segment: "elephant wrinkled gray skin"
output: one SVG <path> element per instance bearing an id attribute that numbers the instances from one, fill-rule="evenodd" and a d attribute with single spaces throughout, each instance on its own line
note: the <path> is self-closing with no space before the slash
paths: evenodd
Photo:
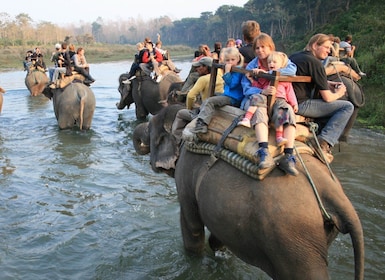
<path id="1" fill-rule="evenodd" d="M 156 115 L 163 107 L 167 106 L 167 99 L 170 87 L 173 83 L 182 83 L 181 78 L 175 73 L 171 71 L 163 75 L 164 77 L 160 83 L 157 83 L 147 75 L 138 76 L 134 79 L 131 80 L 131 84 L 122 83 L 128 79 L 128 73 L 121 74 L 119 78 L 119 86 L 118 90 L 121 95 L 120 103 L 115 104 L 120 111 L 126 107 L 129 108 L 132 103 L 135 103 L 136 118 L 141 121 L 145 120 L 149 114 Z"/>
<path id="2" fill-rule="evenodd" d="M 77 125 L 82 130 L 86 130 L 90 129 L 96 104 L 94 93 L 90 88 L 82 83 L 72 83 L 65 87 L 66 88 L 52 89 L 46 87 L 43 94 L 50 99 L 52 98 L 55 115 L 60 129 L 70 129 Z"/>
<path id="3" fill-rule="evenodd" d="M 300 173 L 297 177 L 286 175 L 276 167 L 262 182 L 251 178 L 219 158 L 209 169 L 210 156 L 190 152 L 182 145 L 180 149 L 176 146 L 175 137 L 169 133 L 170 123 L 177 110 L 169 106 L 150 119 L 150 122 L 137 127 L 141 132 L 136 133 L 140 139 L 133 139 L 138 142 L 144 138 L 148 146 L 140 152 L 150 151 L 150 163 L 155 172 L 165 172 L 175 178 L 180 206 L 180 224 L 185 248 L 190 252 L 201 253 L 204 248 L 205 236 L 204 226 L 210 231 L 209 245 L 215 251 L 225 246 L 243 261 L 260 268 L 274 279 L 329 279 L 328 266 L 328 248 L 339 233 L 350 234 L 354 250 L 355 272 L 355 279 L 363 279 L 364 269 L 364 243 L 362 226 L 355 210 L 338 180 L 334 181 L 325 165 L 317 158 L 309 154 L 301 154 L 302 158 L 327 212 L 333 219 L 324 218 L 304 168 L 297 162 L 297 167 Z"/>
<path id="4" fill-rule="evenodd" d="M 43 91 L 48 84 L 49 83 L 49 79 L 46 73 L 36 70 L 32 71 L 29 71 L 26 76 L 25 80 L 25 84 L 28 89 L 30 92 L 31 96 L 35 96 L 39 95 L 43 93 Z"/>

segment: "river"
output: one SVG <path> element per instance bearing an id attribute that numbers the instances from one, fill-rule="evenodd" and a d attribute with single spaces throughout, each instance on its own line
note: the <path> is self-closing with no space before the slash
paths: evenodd
<path id="1" fill-rule="evenodd" d="M 114 107 L 120 96 L 117 90 L 119 75 L 129 70 L 130 61 L 96 64 L 91 65 L 91 74 L 97 80 L 91 87 L 95 94 L 97 103 L 91 130 L 85 133 L 75 130 L 59 131 L 51 102 L 45 96 L 31 97 L 24 84 L 25 72 L 19 71 L 0 73 L 0 84 L 6 91 L 0 122 L 0 279 L 219 279 L 270 279 L 257 268 L 247 265 L 231 254 L 216 258 L 207 246 L 203 257 L 191 257 L 184 252 L 179 225 L 179 208 L 175 186 L 173 179 L 164 174 L 157 174 L 151 171 L 148 157 L 136 154 L 132 142 L 132 134 L 136 124 L 134 107 L 120 111 Z M 385 236 L 383 228 L 385 221 L 385 164 L 385 141 L 383 135 L 361 128 L 354 128 L 349 144 L 342 144 L 334 150 L 335 159 L 332 167 L 360 216 L 364 228 L 366 257 L 366 279 L 385 279 Z M 329 271 L 332 279 L 353 279 L 353 255 L 350 236 L 340 234 L 329 249 Z M 190 68 L 189 61 L 175 61 L 177 66 L 183 69 L 181 75 L 184 79 Z"/>

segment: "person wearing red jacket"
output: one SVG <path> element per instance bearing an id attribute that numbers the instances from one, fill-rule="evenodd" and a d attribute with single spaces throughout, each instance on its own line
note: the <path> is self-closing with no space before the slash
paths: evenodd
<path id="1" fill-rule="evenodd" d="M 143 54 L 140 65 L 139 65 L 143 72 L 150 76 L 152 71 L 156 72 L 155 73 L 156 79 L 157 82 L 161 82 L 162 76 L 159 69 L 160 64 L 163 60 L 163 56 L 161 52 L 157 50 L 153 47 L 153 42 L 149 41 L 145 43 L 145 48 L 148 50 L 143 53 Z"/>

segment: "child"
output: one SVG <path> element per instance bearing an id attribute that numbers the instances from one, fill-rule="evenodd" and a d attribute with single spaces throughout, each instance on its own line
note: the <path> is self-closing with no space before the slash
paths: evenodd
<path id="1" fill-rule="evenodd" d="M 200 111 L 197 117 L 197 122 L 196 127 L 192 129 L 191 133 L 206 133 L 208 124 L 210 123 L 211 119 L 216 107 L 221 107 L 226 105 L 230 105 L 234 106 L 239 107 L 243 98 L 243 92 L 241 84 L 241 80 L 244 74 L 236 72 L 231 72 L 231 66 L 242 67 L 244 59 L 236 47 L 228 47 L 230 48 L 225 48 L 221 51 L 221 55 L 225 64 L 225 69 L 224 73 L 222 77 L 224 81 L 224 92 L 222 95 L 214 96 L 210 97 L 203 102 L 200 108 Z"/>
<path id="2" fill-rule="evenodd" d="M 276 131 L 276 142 L 278 146 L 285 146 L 284 150 L 285 156 L 280 160 L 279 165 L 285 172 L 291 175 L 296 176 L 298 172 L 295 167 L 295 160 L 293 155 L 293 151 L 295 135 L 295 114 L 298 110 L 298 103 L 291 83 L 287 82 L 279 82 L 276 91 L 276 100 L 273 106 L 272 121 L 274 123 Z M 286 67 L 289 61 L 287 55 L 281 52 L 277 52 L 273 51 L 267 58 L 268 66 L 269 70 L 277 70 Z M 243 119 L 239 124 L 250 128 L 250 121 L 258 106 L 256 105 L 250 105 Z M 253 86 L 261 88 L 266 87 L 266 85 L 257 80 L 250 77 Z M 268 105 L 264 104 L 262 105 L 266 106 Z"/>

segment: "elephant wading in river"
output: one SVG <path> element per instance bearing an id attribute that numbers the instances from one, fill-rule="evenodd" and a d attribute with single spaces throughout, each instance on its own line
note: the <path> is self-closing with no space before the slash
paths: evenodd
<path id="1" fill-rule="evenodd" d="M 48 84 L 49 83 L 49 79 L 46 73 L 39 70 L 29 70 L 26 76 L 25 80 L 25 84 L 28 89 L 30 92 L 31 96 L 35 96 L 39 95 L 43 93 L 43 91 Z"/>
<path id="2" fill-rule="evenodd" d="M 60 129 L 69 129 L 78 126 L 82 130 L 86 130 L 90 129 L 96 104 L 95 98 L 94 94 L 90 88 L 82 83 L 72 83 L 64 88 L 52 89 L 47 86 L 44 90 L 44 95 L 50 99 L 53 98 L 53 106 L 56 118 Z"/>
<path id="3" fill-rule="evenodd" d="M 167 99 L 170 87 L 173 83 L 182 83 L 181 79 L 177 74 L 172 71 L 169 71 L 163 75 L 163 79 L 158 83 L 156 82 L 147 75 L 138 75 L 128 84 L 122 83 L 128 79 L 128 73 L 121 74 L 119 78 L 119 86 L 118 90 L 121 95 L 120 103 L 115 104 L 120 111 L 126 107 L 129 108 L 132 103 L 135 103 L 136 117 L 137 119 L 142 121 L 146 119 L 149 114 L 156 115 L 163 107 L 167 106 Z"/>
<path id="4" fill-rule="evenodd" d="M 206 226 L 210 233 L 209 244 L 214 251 L 226 247 L 242 260 L 261 269 L 274 279 L 319 279 L 329 279 L 328 266 L 328 248 L 339 233 L 350 234 L 354 251 L 355 279 L 363 279 L 364 269 L 364 243 L 362 227 L 358 216 L 337 178 L 332 177 L 329 169 L 317 158 L 309 153 L 301 154 L 303 165 L 297 162 L 298 176 L 285 175 L 280 169 L 275 168 L 262 180 L 254 179 L 220 158 L 213 161 L 213 155 L 193 153 L 188 150 L 186 142 L 179 148 L 173 135 L 168 132 L 179 106 L 171 105 L 161 111 L 148 122 L 137 126 L 133 134 L 135 148 L 141 155 L 150 152 L 150 163 L 155 172 L 165 172 L 175 177 L 180 207 L 180 222 L 185 250 L 195 253 L 201 253 L 204 248 Z"/>

